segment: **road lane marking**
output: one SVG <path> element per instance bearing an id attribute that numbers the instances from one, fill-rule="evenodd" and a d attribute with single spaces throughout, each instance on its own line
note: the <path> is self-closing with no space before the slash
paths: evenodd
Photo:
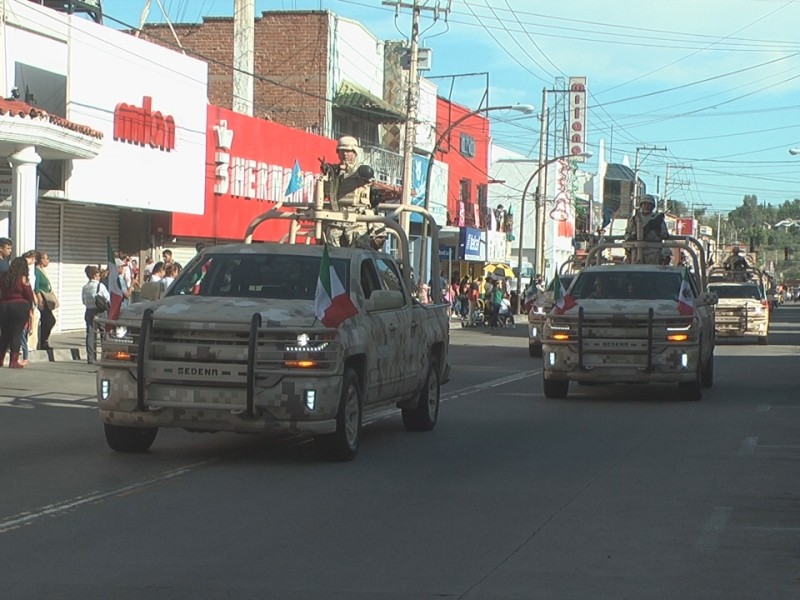
<path id="1" fill-rule="evenodd" d="M 444 395 L 440 399 L 440 403 L 450 400 L 464 397 L 472 394 L 479 393 L 488 389 L 498 387 L 520 380 L 541 374 L 541 369 L 537 370 L 518 373 L 473 385 Z M 362 425 L 366 425 L 390 418 L 400 414 L 400 409 L 392 407 L 373 413 L 367 418 L 363 420 Z"/>
<path id="2" fill-rule="evenodd" d="M 719 506 L 714 508 L 711 515 L 707 521 L 699 538 L 697 544 L 700 547 L 706 549 L 716 549 L 719 545 L 721 536 L 733 511 L 733 507 Z"/>
<path id="3" fill-rule="evenodd" d="M 756 409 L 756 413 L 765 413 L 770 411 L 770 405 L 765 405 L 761 404 L 763 405 L 758 405 Z"/>
<path id="4" fill-rule="evenodd" d="M 198 467 L 210 463 L 211 459 L 165 472 L 154 478 L 134 483 L 106 492 L 98 491 L 50 505 L 39 508 L 29 512 L 24 512 L 0 521 L 0 534 L 25 526 L 45 517 L 53 517 L 73 510 L 82 506 L 110 498 L 125 496 L 142 490 L 147 487 L 186 475 Z"/>
<path id="5" fill-rule="evenodd" d="M 106 499 L 126 496 L 140 491 L 147 487 L 184 476 L 196 469 L 224 457 L 218 457 L 176 469 L 168 471 L 154 478 L 134 483 L 106 492 L 97 491 L 58 503 L 42 507 L 29 512 L 24 512 L 0 521 L 0 534 L 31 524 L 44 517 L 56 516 L 83 506 Z M 442 402 L 466 396 L 540 374 L 542 370 L 534 370 L 510 375 L 464 388 L 442 396 L 440 400 Z M 396 416 L 401 411 L 394 407 L 374 414 L 368 419 L 364 420 L 363 425 Z M 308 436 L 296 436 L 286 441 L 286 446 L 291 447 L 308 443 L 309 439 L 300 439 Z"/>

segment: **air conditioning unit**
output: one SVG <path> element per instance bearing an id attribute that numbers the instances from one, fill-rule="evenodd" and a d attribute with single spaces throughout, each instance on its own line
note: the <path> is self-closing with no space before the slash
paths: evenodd
<path id="1" fill-rule="evenodd" d="M 432 53 L 430 48 L 418 48 L 418 54 L 417 67 L 419 71 L 424 71 L 431 70 L 431 57 Z M 401 57 L 400 62 L 402 69 L 410 69 L 410 49 L 406 49 Z"/>

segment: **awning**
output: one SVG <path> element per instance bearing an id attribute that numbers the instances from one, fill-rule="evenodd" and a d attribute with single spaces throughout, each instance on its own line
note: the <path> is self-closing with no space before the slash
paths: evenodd
<path id="1" fill-rule="evenodd" d="M 400 123 L 406 121 L 406 115 L 400 112 L 393 106 L 384 100 L 372 94 L 367 90 L 348 81 L 342 82 L 333 102 L 335 108 L 345 109 L 361 113 L 364 119 L 380 123 Z"/>

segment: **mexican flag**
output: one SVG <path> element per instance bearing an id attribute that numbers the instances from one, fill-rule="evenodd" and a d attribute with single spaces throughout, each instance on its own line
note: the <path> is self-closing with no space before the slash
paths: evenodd
<path id="1" fill-rule="evenodd" d="M 563 284 L 556 273 L 554 284 L 554 290 L 555 310 L 557 314 L 562 314 L 577 305 L 574 299 L 570 294 L 567 294 Z"/>
<path id="2" fill-rule="evenodd" d="M 327 243 L 324 246 L 315 296 L 315 315 L 327 327 L 337 327 L 345 320 L 357 314 L 358 310 L 351 300 L 330 261 Z"/>
<path id="3" fill-rule="evenodd" d="M 688 316 L 694 314 L 694 307 L 692 294 L 688 276 L 688 271 L 684 269 L 684 273 L 679 293 L 678 302 L 678 310 L 680 314 Z"/>
<path id="4" fill-rule="evenodd" d="M 108 314 L 109 320 L 116 320 L 119 316 L 123 298 L 123 291 L 119 279 L 119 273 L 115 255 L 111 243 L 110 237 L 107 237 L 108 279 L 108 288 L 111 298 Z"/>

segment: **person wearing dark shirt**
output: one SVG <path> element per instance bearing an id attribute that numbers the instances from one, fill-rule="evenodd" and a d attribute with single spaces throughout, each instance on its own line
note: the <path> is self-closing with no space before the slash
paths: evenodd
<path id="1" fill-rule="evenodd" d="M 19 359 L 22 332 L 30 316 L 32 306 L 34 301 L 33 292 L 28 279 L 28 261 L 23 258 L 16 258 L 11 263 L 8 270 L 0 279 L 0 367 L 4 363 L 6 353 L 10 351 L 10 368 L 22 368 Z"/>
<path id="2" fill-rule="evenodd" d="M 12 241 L 8 238 L 2 237 L 4 238 L 0 238 L 0 276 L 9 270 L 13 246 Z"/>

